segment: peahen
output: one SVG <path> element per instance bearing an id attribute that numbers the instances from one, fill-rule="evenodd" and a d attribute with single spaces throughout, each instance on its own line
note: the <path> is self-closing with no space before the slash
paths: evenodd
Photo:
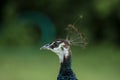
<path id="1" fill-rule="evenodd" d="M 71 46 L 72 45 L 77 42 L 74 41 L 78 40 L 82 40 L 78 43 L 77 41 L 78 45 L 79 43 L 82 44 L 86 45 L 85 39 L 83 35 L 84 34 L 82 34 L 72 25 L 71 24 L 68 28 L 69 30 L 73 30 L 75 33 L 76 36 L 77 34 L 77 38 L 71 39 L 67 37 L 66 39 L 60 39 L 56 40 L 51 43 L 45 45 L 40 48 L 43 49 L 49 50 L 57 54 L 59 58 L 60 62 L 60 69 L 59 74 L 57 78 L 57 80 L 78 80 L 76 77 L 76 76 L 73 71 L 72 69 L 71 62 L 72 55 Z M 71 34 L 70 36 L 72 36 Z"/>

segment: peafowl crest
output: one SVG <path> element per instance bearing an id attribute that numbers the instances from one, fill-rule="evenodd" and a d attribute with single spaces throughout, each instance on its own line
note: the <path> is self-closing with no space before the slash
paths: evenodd
<path id="1" fill-rule="evenodd" d="M 46 44 L 39 49 L 44 49 L 49 50 L 53 52 L 57 55 L 58 55 L 60 62 L 60 70 L 58 75 L 57 80 L 78 80 L 76 77 L 75 73 L 74 73 L 71 65 L 72 61 L 71 63 L 72 59 L 71 61 L 72 55 L 71 46 L 73 45 L 82 46 L 80 47 L 85 47 L 87 44 L 87 40 L 83 33 L 79 32 L 81 31 L 77 29 L 74 25 L 71 24 L 70 23 L 66 29 L 67 31 L 67 35 L 66 39 L 58 39 L 50 43 Z"/>

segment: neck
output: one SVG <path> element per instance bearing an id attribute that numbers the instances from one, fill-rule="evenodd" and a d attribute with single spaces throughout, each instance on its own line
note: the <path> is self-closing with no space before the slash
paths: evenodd
<path id="1" fill-rule="evenodd" d="M 61 64 L 59 74 L 57 78 L 57 80 L 77 80 L 75 75 L 71 67 L 71 55 L 70 55 L 66 58 L 65 56 L 62 63 L 61 61 Z"/>
<path id="2" fill-rule="evenodd" d="M 61 62 L 60 71 L 61 73 L 61 71 L 71 69 L 71 55 L 66 58 L 65 59 L 65 56 L 63 62 Z"/>

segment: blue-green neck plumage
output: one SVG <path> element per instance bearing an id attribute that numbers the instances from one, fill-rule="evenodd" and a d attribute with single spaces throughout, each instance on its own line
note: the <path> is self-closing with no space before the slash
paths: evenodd
<path id="1" fill-rule="evenodd" d="M 66 58 L 64 56 L 64 59 L 62 63 L 61 64 L 59 74 L 57 78 L 57 80 L 77 80 L 77 79 L 71 67 L 71 55 Z"/>
<path id="2" fill-rule="evenodd" d="M 60 67 L 60 72 L 64 70 L 68 70 L 71 69 L 71 56 L 70 56 L 67 58 L 64 57 L 63 63 L 62 61 Z"/>

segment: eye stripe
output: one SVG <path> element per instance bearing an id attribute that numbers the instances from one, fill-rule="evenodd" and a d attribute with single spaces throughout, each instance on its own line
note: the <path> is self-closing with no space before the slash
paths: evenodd
<path id="1" fill-rule="evenodd" d="M 61 43 L 61 41 L 56 41 L 57 43 Z"/>
<path id="2" fill-rule="evenodd" d="M 57 40 L 57 41 L 50 43 L 50 48 L 53 48 L 51 49 L 59 47 L 60 44 L 64 42 L 60 40 Z"/>
<path id="3" fill-rule="evenodd" d="M 50 47 L 53 49 L 54 48 L 59 46 L 60 45 L 56 42 L 53 42 Z"/>

